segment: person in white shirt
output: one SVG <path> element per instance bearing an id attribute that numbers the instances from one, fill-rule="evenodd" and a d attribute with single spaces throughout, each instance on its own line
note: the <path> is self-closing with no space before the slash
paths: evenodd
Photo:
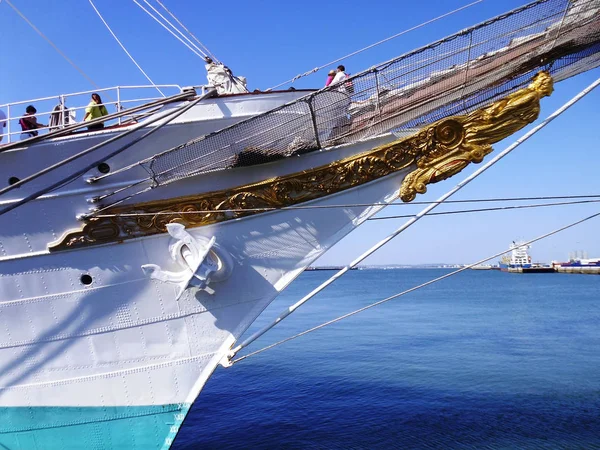
<path id="1" fill-rule="evenodd" d="M 2 142 L 4 136 L 3 135 L 8 131 L 5 129 L 7 126 L 6 117 L 5 113 L 1 110 L 0 111 L 0 142 Z"/>
<path id="2" fill-rule="evenodd" d="M 336 73 L 331 84 L 331 85 L 335 85 L 339 83 L 341 85 L 337 88 L 342 92 L 345 92 L 345 88 L 343 84 L 342 83 L 348 76 L 345 72 L 345 66 L 341 65 L 339 65 L 336 70 Z"/>
<path id="3" fill-rule="evenodd" d="M 335 108 L 336 109 L 335 114 L 337 116 L 329 134 L 327 140 L 333 140 L 341 136 L 348 131 L 348 127 L 350 123 L 348 116 L 348 111 L 351 101 L 346 82 L 348 76 L 345 71 L 345 66 L 339 65 L 337 68 L 335 76 L 330 85 L 332 87 L 337 91 L 347 95 L 342 101 L 336 101 Z"/>

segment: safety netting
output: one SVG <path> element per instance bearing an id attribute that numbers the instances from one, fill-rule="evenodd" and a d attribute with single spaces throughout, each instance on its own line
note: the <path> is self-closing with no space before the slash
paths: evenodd
<path id="1" fill-rule="evenodd" d="M 467 113 L 528 85 L 534 75 L 541 70 L 548 70 L 557 82 L 600 65 L 600 0 L 538 0 L 458 33 L 373 67 L 340 83 L 310 94 L 298 100 L 164 152 L 144 164 L 158 186 L 205 172 L 259 164 L 332 146 L 359 141 L 391 131 L 413 130 L 448 116 Z"/>

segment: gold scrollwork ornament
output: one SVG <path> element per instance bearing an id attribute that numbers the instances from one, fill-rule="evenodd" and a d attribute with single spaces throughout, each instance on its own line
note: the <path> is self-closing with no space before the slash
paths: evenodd
<path id="1" fill-rule="evenodd" d="M 223 190 L 129 205 L 120 205 L 105 209 L 101 217 L 91 217 L 81 229 L 69 231 L 55 243 L 49 245 L 49 251 L 58 251 L 164 233 L 168 223 L 179 223 L 189 228 L 207 225 L 260 213 L 270 209 L 290 206 L 340 192 L 375 180 L 415 165 L 415 169 L 405 177 L 400 189 L 400 198 L 406 202 L 413 200 L 417 193 L 425 193 L 427 185 L 449 178 L 462 170 L 470 163 L 479 163 L 492 149 L 491 145 L 517 131 L 538 118 L 540 99 L 553 91 L 552 79 L 547 72 L 539 72 L 527 88 L 522 89 L 483 108 L 464 115 L 443 119 L 423 129 L 414 135 L 375 148 L 367 152 L 307 170 L 269 179 L 264 181 Z"/>
<path id="2" fill-rule="evenodd" d="M 538 118 L 540 110 L 540 99 L 551 94 L 553 90 L 553 80 L 547 72 L 540 72 L 533 79 L 528 87 L 517 91 L 493 103 L 489 106 L 463 116 L 457 116 L 442 120 L 432 125 L 432 137 L 417 162 L 417 169 L 409 174 L 403 181 L 400 191 L 400 199 L 406 203 L 415 199 L 417 193 L 422 194 L 426 192 L 426 186 L 446 179 L 458 173 L 471 163 L 480 163 L 486 155 L 492 151 L 492 145 L 518 131 Z"/>

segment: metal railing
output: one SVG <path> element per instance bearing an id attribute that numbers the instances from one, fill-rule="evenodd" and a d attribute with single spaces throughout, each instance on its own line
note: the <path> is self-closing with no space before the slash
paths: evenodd
<path id="1" fill-rule="evenodd" d="M 141 163 L 156 184 L 163 185 L 203 173 L 243 166 L 252 166 L 342 144 L 351 144 L 391 131 L 404 135 L 448 117 L 470 113 L 529 85 L 538 72 L 545 70 L 558 81 L 599 66 L 600 44 L 600 0 L 538 0 L 512 11 L 370 68 L 345 80 L 268 111 L 164 151 Z"/>
<path id="2" fill-rule="evenodd" d="M 0 126 L 0 145 L 12 143 L 32 136 L 28 132 L 34 131 L 41 132 L 54 130 L 82 121 L 92 93 L 97 93 L 104 97 L 103 105 L 109 110 L 114 108 L 115 113 L 163 98 L 151 95 L 145 91 L 154 90 L 158 87 L 167 91 L 170 96 L 183 91 L 182 86 L 173 84 L 153 86 L 149 85 L 119 86 L 37 98 L 24 101 L 0 104 L 0 109 L 6 113 L 6 127 Z M 19 121 L 30 116 L 25 115 L 26 105 L 33 105 L 37 111 L 34 115 L 39 123 L 45 126 L 30 130 L 22 130 Z M 111 125 L 115 125 L 130 122 L 135 122 L 137 118 L 136 114 L 131 116 L 120 116 L 112 121 Z M 196 86 L 199 95 L 203 95 L 206 90 L 206 86 Z M 58 121 L 49 126 L 52 114 L 57 114 Z"/>

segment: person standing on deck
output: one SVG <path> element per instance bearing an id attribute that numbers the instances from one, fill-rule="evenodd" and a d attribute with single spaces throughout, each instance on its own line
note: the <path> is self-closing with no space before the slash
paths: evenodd
<path id="1" fill-rule="evenodd" d="M 38 132 L 36 129 L 48 126 L 37 122 L 37 119 L 35 115 L 37 112 L 36 108 L 32 105 L 26 106 L 26 112 L 23 117 L 19 121 L 19 123 L 23 132 L 21 134 L 21 139 L 26 139 L 32 137 L 38 136 Z"/>
<path id="2" fill-rule="evenodd" d="M 333 85 L 340 84 L 340 86 L 344 91 L 345 92 L 344 85 L 339 83 L 342 83 L 348 76 L 345 72 L 345 66 L 341 65 L 340 64 L 337 68 L 335 75 L 331 83 Z"/>
<path id="3" fill-rule="evenodd" d="M 91 100 L 85 110 L 86 112 L 83 121 L 91 121 L 98 118 L 108 115 L 108 112 L 106 108 L 102 103 L 101 97 L 96 93 L 91 94 Z M 100 122 L 87 127 L 89 131 L 104 129 L 104 123 Z"/>
<path id="4" fill-rule="evenodd" d="M 325 87 L 329 86 L 333 81 L 335 77 L 336 73 L 336 71 L 332 70 L 330 70 L 326 81 Z"/>
<path id="5" fill-rule="evenodd" d="M 350 106 L 351 100 L 346 80 L 348 76 L 345 71 L 345 66 L 339 65 L 337 68 L 336 73 L 331 83 L 331 86 L 341 93 L 346 94 L 341 101 L 336 101 L 335 106 L 335 117 L 333 126 L 327 138 L 328 142 L 343 136 L 348 130 L 350 122 L 348 115 L 348 111 Z"/>

